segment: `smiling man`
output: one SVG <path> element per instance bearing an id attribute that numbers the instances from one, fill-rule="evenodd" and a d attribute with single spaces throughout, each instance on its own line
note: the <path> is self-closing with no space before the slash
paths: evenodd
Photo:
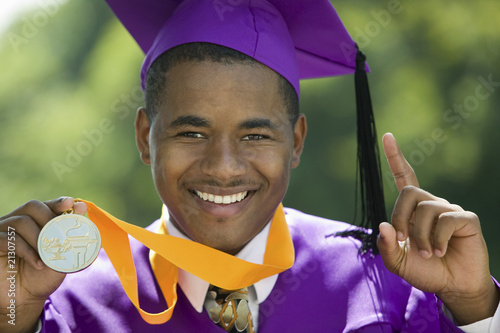
<path id="1" fill-rule="evenodd" d="M 272 70 L 250 59 L 238 62 L 226 58 L 226 63 L 219 63 L 208 60 L 194 61 L 186 59 L 170 68 L 166 82 L 160 82 L 161 102 L 139 110 L 136 124 L 137 142 L 143 161 L 151 165 L 154 179 L 159 195 L 168 208 L 172 224 L 193 240 L 228 253 L 235 254 L 257 234 L 271 219 L 287 188 L 291 169 L 298 165 L 306 132 L 305 118 L 294 110 L 289 111 L 282 90 L 293 87 L 279 88 L 287 84 Z M 184 52 L 188 58 L 197 53 L 201 56 L 215 47 L 208 45 L 190 45 L 167 54 Z M 168 58 L 152 69 L 165 71 L 160 64 L 168 62 Z"/>
<path id="2" fill-rule="evenodd" d="M 356 48 L 328 1 L 211 1 L 109 0 L 110 5 L 147 54 L 141 71 L 147 106 L 138 110 L 135 129 L 141 159 L 151 166 L 154 183 L 165 206 L 162 217 L 145 230 L 122 225 L 94 205 L 63 198 L 45 202 L 30 201 L 0 219 L 0 259 L 5 268 L 8 263 L 7 230 L 16 229 L 19 266 L 16 298 L 18 326 L 0 322 L 1 332 L 362 332 L 498 332 L 500 327 L 499 286 L 489 273 L 487 249 L 476 215 L 418 188 L 417 178 L 389 133 L 383 139 L 385 153 L 400 193 L 389 224 L 380 219 L 377 249 L 369 232 L 358 230 L 342 237 L 337 235 L 355 227 L 313 216 L 279 205 L 287 191 L 291 170 L 299 165 L 307 130 L 305 115 L 298 113 L 299 78 L 351 73 L 356 70 L 356 53 L 342 52 Z M 41 228 L 51 219 L 69 209 L 93 217 L 103 235 L 103 251 L 89 269 L 66 276 L 40 263 L 36 243 Z M 11 283 L 4 274 L 0 278 L 0 292 L 7 293 Z M 0 297 L 0 308 L 8 310 L 8 300 Z M 106 231 L 115 222 L 123 227 Z M 136 271 L 129 269 L 133 254 Z M 130 231 L 130 246 L 124 229 Z M 363 255 L 362 248 L 372 248 Z M 362 61 L 358 72 L 365 68 Z"/>

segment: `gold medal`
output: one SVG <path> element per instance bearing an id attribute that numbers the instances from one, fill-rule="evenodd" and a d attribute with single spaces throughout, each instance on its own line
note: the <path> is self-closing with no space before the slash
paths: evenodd
<path id="1" fill-rule="evenodd" d="M 101 240 L 99 230 L 92 221 L 85 217 L 80 215 L 74 214 L 72 208 L 69 211 L 51 220 L 44 226 L 39 235 L 38 240 L 38 250 L 40 257 L 45 264 L 53 270 L 65 273 L 73 273 L 84 269 L 90 265 L 98 256 L 101 246 Z"/>

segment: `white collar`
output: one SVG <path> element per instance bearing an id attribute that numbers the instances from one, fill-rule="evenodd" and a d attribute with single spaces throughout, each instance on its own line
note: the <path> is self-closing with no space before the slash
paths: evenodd
<path id="1" fill-rule="evenodd" d="M 184 293 L 194 308 L 200 313 L 203 311 L 204 303 L 209 286 L 209 283 L 190 273 L 179 268 L 178 283 Z M 263 263 L 266 245 L 270 227 L 270 223 L 267 223 L 265 227 L 235 256 L 241 259 L 254 263 L 259 264 Z M 260 280 L 253 285 L 256 292 L 258 304 L 262 303 L 269 295 L 273 288 L 277 280 L 278 274 Z M 170 235 L 185 239 L 190 239 L 180 232 L 171 222 L 169 218 L 165 218 L 166 222 L 166 227 Z"/>

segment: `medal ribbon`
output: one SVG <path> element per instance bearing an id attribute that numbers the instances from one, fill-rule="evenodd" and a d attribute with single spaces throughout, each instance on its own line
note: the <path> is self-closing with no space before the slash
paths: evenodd
<path id="1" fill-rule="evenodd" d="M 189 272 L 212 284 L 225 289 L 238 289 L 250 286 L 264 278 L 277 274 L 291 267 L 294 262 L 294 250 L 292 240 L 286 223 L 282 205 L 278 206 L 271 223 L 263 264 L 262 265 L 249 262 L 196 242 L 168 235 L 162 215 L 162 222 L 158 234 L 134 225 L 121 221 L 89 201 L 77 199 L 88 206 L 87 215 L 97 226 L 101 235 L 101 243 L 113 266 L 127 295 L 145 321 L 150 324 L 161 324 L 166 322 L 170 319 L 177 300 L 177 295 L 176 291 L 179 268 Z M 168 306 L 166 310 L 160 313 L 150 313 L 142 310 L 139 303 L 137 275 L 131 251 L 128 235 L 133 237 L 151 250 L 150 259 L 154 273 Z"/>

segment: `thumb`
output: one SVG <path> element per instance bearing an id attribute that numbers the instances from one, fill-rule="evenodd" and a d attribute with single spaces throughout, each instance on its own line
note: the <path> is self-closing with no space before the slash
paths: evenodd
<path id="1" fill-rule="evenodd" d="M 384 264 L 389 271 L 396 274 L 399 269 L 404 257 L 405 251 L 399 244 L 397 240 L 395 228 L 391 224 L 386 222 L 382 222 L 379 226 L 380 233 L 377 240 L 377 245 L 381 256 L 383 260 Z"/>
<path id="2" fill-rule="evenodd" d="M 81 215 L 85 214 L 87 210 L 87 207 L 85 203 L 79 200 L 74 201 L 73 197 L 66 197 L 64 196 L 57 199 L 47 201 L 43 202 L 57 215 L 61 214 L 67 211 L 72 208 L 74 213 Z"/>

